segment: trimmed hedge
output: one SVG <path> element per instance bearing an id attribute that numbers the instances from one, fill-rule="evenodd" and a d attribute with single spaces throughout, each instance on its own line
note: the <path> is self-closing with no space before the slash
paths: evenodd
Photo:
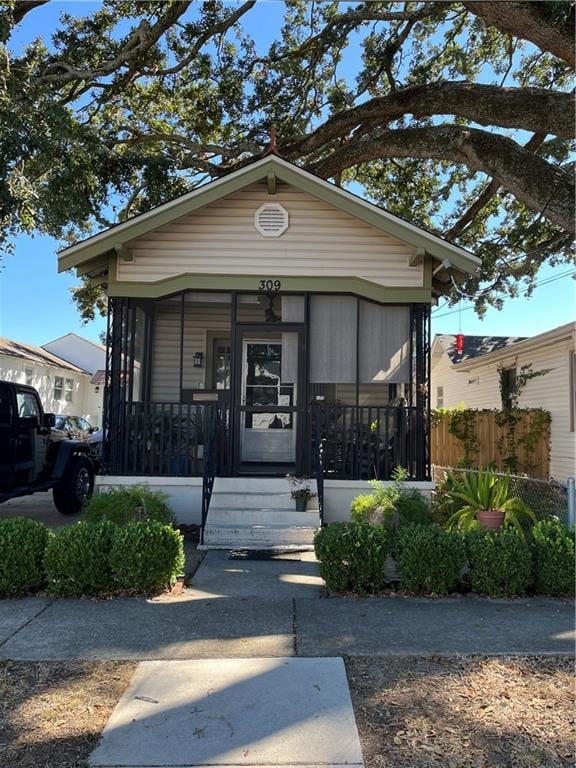
<path id="1" fill-rule="evenodd" d="M 45 580 L 43 561 L 46 547 L 50 534 L 47 528 L 40 522 L 25 518 L 0 519 L 0 597 L 14 597 L 23 595 L 42 586 Z"/>
<path id="2" fill-rule="evenodd" d="M 352 591 L 362 594 L 376 592 L 382 589 L 386 584 L 385 563 L 390 547 L 390 535 L 386 526 L 372 526 L 366 523 L 353 522 L 349 523 L 333 523 L 317 532 L 314 541 L 315 552 L 319 562 L 319 570 L 329 589 L 339 592 Z"/>
<path id="3" fill-rule="evenodd" d="M 62 597 L 74 597 L 94 595 L 113 591 L 117 586 L 110 565 L 109 558 L 116 527 L 110 521 L 95 523 L 80 522 L 74 525 L 60 530 L 50 538 L 46 549 L 45 564 L 48 581 L 48 590 L 51 594 Z"/>
<path id="4" fill-rule="evenodd" d="M 104 521 L 109 521 L 118 525 L 125 525 L 130 522 L 137 521 L 151 520 L 166 524 L 174 524 L 174 517 L 167 503 L 168 495 L 160 491 L 153 491 L 144 485 L 121 487 L 101 492 L 92 496 L 85 509 L 83 520 L 92 523 Z"/>
<path id="5" fill-rule="evenodd" d="M 575 592 L 575 548 L 574 537 L 564 524 L 555 520 L 544 520 L 537 523 L 532 529 L 534 564 L 534 585 L 536 593 L 554 596 L 573 596 Z"/>
<path id="6" fill-rule="evenodd" d="M 460 575 L 466 563 L 466 549 L 462 535 L 456 532 L 449 532 L 436 525 L 426 525 L 412 524 L 400 529 L 395 546 L 396 564 L 402 587 L 411 592 L 420 593 L 447 593 L 457 588 Z"/>
<path id="7" fill-rule="evenodd" d="M 110 564 L 120 586 L 149 592 L 159 590 L 172 585 L 183 570 L 185 561 L 182 535 L 175 529 L 152 520 L 141 522 L 132 522 L 115 530 L 110 555 Z"/>
<path id="8" fill-rule="evenodd" d="M 488 595 L 515 595 L 524 594 L 530 585 L 532 573 L 532 556 L 530 544 L 516 528 L 508 527 L 498 531 L 476 529 L 466 534 L 466 543 L 469 567 L 468 579 L 473 590 Z"/>

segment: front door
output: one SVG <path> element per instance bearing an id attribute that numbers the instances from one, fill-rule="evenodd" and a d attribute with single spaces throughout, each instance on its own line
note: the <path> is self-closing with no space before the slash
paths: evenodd
<path id="1" fill-rule="evenodd" d="M 239 470 L 258 472 L 258 468 L 270 472 L 276 466 L 280 472 L 293 469 L 297 459 L 298 431 L 301 419 L 298 404 L 301 394 L 299 390 L 299 376 L 301 352 L 301 333 L 297 330 L 243 330 L 239 334 L 239 355 L 240 361 L 238 423 L 238 434 Z"/>

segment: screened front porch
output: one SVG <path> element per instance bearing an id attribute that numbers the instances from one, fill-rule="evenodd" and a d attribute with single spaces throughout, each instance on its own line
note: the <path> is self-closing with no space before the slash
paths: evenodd
<path id="1" fill-rule="evenodd" d="M 112 298 L 108 334 L 107 391 L 107 418 L 103 469 L 106 474 L 138 476 L 202 476 L 208 470 L 219 475 L 280 475 L 288 472 L 346 479 L 389 479 L 395 466 L 405 467 L 413 479 L 428 479 L 428 412 L 429 304 L 382 304 L 356 295 L 319 293 L 282 293 L 279 285 L 265 283 L 259 293 L 186 291 L 157 300 Z"/>

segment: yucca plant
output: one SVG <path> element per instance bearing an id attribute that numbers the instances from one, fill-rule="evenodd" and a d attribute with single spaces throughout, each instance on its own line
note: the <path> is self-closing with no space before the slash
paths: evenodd
<path id="1" fill-rule="evenodd" d="M 498 476 L 493 472 L 480 470 L 473 473 L 465 473 L 454 488 L 450 490 L 448 495 L 465 503 L 463 507 L 455 512 L 448 520 L 446 525 L 449 530 L 457 528 L 464 531 L 470 530 L 478 520 L 484 527 L 495 530 L 500 528 L 504 522 L 511 524 L 523 534 L 525 525 L 532 525 L 537 521 L 531 509 L 527 507 L 521 499 L 510 495 L 509 478 Z"/>

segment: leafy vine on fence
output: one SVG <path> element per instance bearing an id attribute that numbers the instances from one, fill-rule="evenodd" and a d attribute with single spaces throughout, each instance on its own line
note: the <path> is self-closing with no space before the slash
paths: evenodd
<path id="1" fill-rule="evenodd" d="M 448 432 L 456 437 L 462 444 L 463 456 L 458 462 L 458 466 L 469 468 L 479 466 L 481 445 L 478 433 L 478 426 L 483 414 L 493 414 L 496 426 L 502 430 L 494 445 L 494 450 L 489 460 L 483 459 L 482 464 L 496 468 L 500 467 L 512 473 L 524 472 L 530 475 L 538 467 L 534 459 L 539 450 L 544 439 L 547 443 L 546 447 L 549 452 L 549 431 L 551 420 L 549 412 L 538 408 L 516 408 L 503 411 L 495 409 L 467 409 L 462 405 L 452 409 L 445 408 L 432 411 L 432 425 L 436 426 L 445 421 L 448 423 Z M 519 451 L 521 447 L 524 459 L 520 467 Z M 522 422 L 522 434 L 517 428 Z"/>

